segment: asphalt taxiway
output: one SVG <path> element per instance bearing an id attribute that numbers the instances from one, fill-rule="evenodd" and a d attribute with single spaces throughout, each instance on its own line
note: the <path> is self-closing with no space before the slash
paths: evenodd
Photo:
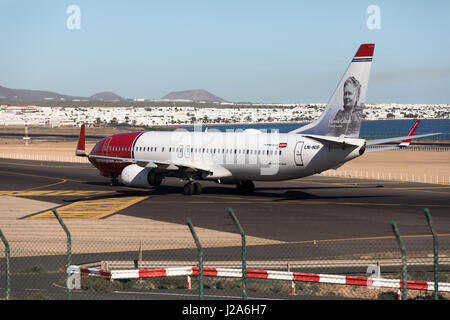
<path id="1" fill-rule="evenodd" d="M 157 233 L 152 235 L 143 252 L 144 259 L 158 265 L 178 265 L 184 261 L 195 263 L 197 254 L 186 224 L 186 217 L 190 218 L 196 227 L 207 231 L 218 245 L 213 246 L 205 245 L 204 262 L 210 266 L 229 264 L 238 268 L 240 256 L 240 237 L 226 210 L 231 207 L 242 224 L 248 238 L 247 259 L 249 268 L 272 269 L 286 268 L 288 262 L 292 271 L 349 274 L 365 273 L 368 265 L 381 261 L 383 272 L 399 273 L 400 263 L 388 264 L 389 259 L 400 260 L 400 253 L 389 221 L 395 220 L 407 247 L 409 260 L 408 271 L 431 271 L 432 239 L 423 211 L 425 207 L 429 208 L 439 235 L 440 271 L 449 271 L 450 235 L 450 186 L 407 182 L 335 178 L 315 176 L 297 180 L 278 182 L 256 182 L 254 195 L 236 195 L 234 186 L 225 186 L 202 181 L 203 191 L 201 195 L 186 196 L 181 194 L 183 183 L 176 179 L 166 179 L 160 187 L 144 190 L 122 186 L 114 187 L 90 165 L 0 159 L 0 211 L 7 212 L 11 203 L 20 208 L 27 200 L 57 206 L 61 216 L 67 221 L 82 222 L 83 236 L 91 237 L 93 241 L 115 238 L 115 230 L 107 228 L 102 231 L 102 224 L 120 217 L 130 219 L 140 226 L 159 223 Z M 61 268 L 66 260 L 64 255 L 65 243 L 62 237 L 59 253 L 44 253 L 39 240 L 34 241 L 34 236 L 49 237 L 45 227 L 53 217 L 49 205 L 44 209 L 35 209 L 25 214 L 14 215 L 12 222 L 0 216 L 0 227 L 8 237 L 12 234 L 16 237 L 11 243 L 13 254 L 12 264 L 13 278 L 26 277 L 29 281 L 13 281 L 18 287 L 12 291 L 27 294 L 23 283 L 33 283 L 36 275 L 23 275 L 20 270 L 39 263 L 54 279 L 27 289 L 54 291 L 64 294 L 64 290 L 53 285 L 65 279 Z M 107 260 L 132 261 L 137 258 L 137 251 L 120 247 L 128 239 L 118 237 L 117 241 L 91 252 L 73 252 L 72 264 L 82 264 Z M 121 234 L 132 234 L 138 231 L 136 225 L 129 227 L 127 220 L 120 220 L 115 226 L 120 229 Z M 185 233 L 185 244 L 171 246 L 170 235 Z M 30 243 L 21 240 L 35 221 L 40 223 L 32 231 Z M 31 249 L 27 255 L 17 256 L 14 250 L 26 244 Z M 226 241 L 221 238 L 230 234 L 237 236 Z M 422 259 L 429 260 L 426 265 L 415 263 Z M 52 243 L 43 242 L 48 249 Z M 157 246 L 155 239 L 163 244 Z"/>
<path id="2" fill-rule="evenodd" d="M 444 249 L 450 230 L 450 186 L 403 182 L 335 178 L 315 176 L 296 180 L 277 182 L 256 182 L 255 194 L 249 195 L 236 195 L 234 186 L 221 185 L 202 181 L 203 191 L 202 195 L 186 196 L 181 194 L 183 183 L 177 179 L 166 179 L 161 186 L 155 189 L 144 190 L 122 186 L 112 187 L 107 179 L 100 176 L 95 168 L 87 164 L 56 163 L 2 159 L 0 163 L 0 195 L 48 201 L 58 204 L 60 214 L 79 219 L 107 219 L 118 214 L 127 216 L 185 225 L 187 217 L 191 218 L 195 226 L 219 231 L 236 233 L 236 229 L 227 213 L 227 208 L 232 208 L 244 228 L 247 235 L 289 244 L 290 249 L 295 253 L 295 247 L 318 243 L 346 247 L 349 254 L 365 247 L 369 248 L 386 240 L 391 248 L 394 244 L 390 221 L 395 220 L 403 237 L 416 246 L 430 242 L 429 231 L 422 208 L 429 207 Z M 21 217 L 25 219 L 38 219 L 49 214 L 49 210 Z"/>

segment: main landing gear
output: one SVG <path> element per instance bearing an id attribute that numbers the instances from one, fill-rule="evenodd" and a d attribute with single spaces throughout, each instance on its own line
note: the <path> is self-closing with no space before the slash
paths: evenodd
<path id="1" fill-rule="evenodd" d="M 239 194 L 250 194 L 254 192 L 255 187 L 253 182 L 249 180 L 245 180 L 247 181 L 241 181 L 241 183 L 236 186 L 236 192 Z"/>
<path id="2" fill-rule="evenodd" d="M 202 190 L 202 188 L 201 184 L 197 182 L 190 181 L 184 185 L 183 190 L 183 194 L 186 195 L 191 195 L 195 194 L 196 195 L 200 195 Z"/>
<path id="3" fill-rule="evenodd" d="M 119 185 L 119 181 L 117 176 L 112 176 L 111 178 L 110 185 L 113 186 L 117 186 Z"/>

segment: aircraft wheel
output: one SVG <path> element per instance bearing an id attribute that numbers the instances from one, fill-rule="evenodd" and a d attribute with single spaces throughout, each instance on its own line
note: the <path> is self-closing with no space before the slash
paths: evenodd
<path id="1" fill-rule="evenodd" d="M 244 182 L 245 188 L 245 190 L 247 194 L 250 194 L 254 192 L 255 187 L 253 182 L 251 181 L 246 181 Z"/>
<path id="2" fill-rule="evenodd" d="M 152 171 L 150 171 L 147 177 L 148 184 L 155 187 L 160 185 L 163 180 L 163 176 L 159 173 L 156 173 Z"/>
<path id="3" fill-rule="evenodd" d="M 237 185 L 236 188 L 237 193 L 240 194 L 250 194 L 254 192 L 255 187 L 252 181 L 242 181 L 242 183 Z"/>
<path id="4" fill-rule="evenodd" d="M 202 187 L 200 183 L 196 182 L 193 184 L 194 190 L 194 194 L 196 195 L 200 195 L 202 191 Z"/>
<path id="5" fill-rule="evenodd" d="M 119 182 L 117 178 L 111 178 L 110 185 L 113 186 L 118 186 L 119 184 Z"/>
<path id="6" fill-rule="evenodd" d="M 183 188 L 183 194 L 186 195 L 193 195 L 194 193 L 194 187 L 193 183 L 186 183 Z"/>

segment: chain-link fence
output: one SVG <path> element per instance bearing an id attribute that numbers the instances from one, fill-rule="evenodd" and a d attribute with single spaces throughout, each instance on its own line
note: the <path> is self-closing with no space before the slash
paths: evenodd
<path id="1" fill-rule="evenodd" d="M 79 239 L 63 232 L 32 237 L 5 242 L 0 247 L 0 299 L 17 299 L 192 299 L 397 299 L 401 298 L 402 279 L 406 270 L 407 299 L 433 299 L 435 254 L 432 235 L 400 237 L 406 249 L 406 265 L 402 264 L 402 253 L 395 235 L 354 239 L 315 240 L 292 242 L 262 240 L 245 236 L 245 226 L 239 227 L 238 212 L 234 221 L 230 210 L 230 226 L 235 227 L 236 235 L 230 238 L 209 237 L 191 221 L 191 228 L 186 225 L 184 238 L 176 240 L 166 236 L 162 229 L 159 242 L 152 239 L 133 240 L 115 237 L 113 229 L 107 240 L 95 238 L 95 230 L 86 230 L 93 238 Z M 450 248 L 447 234 L 439 237 L 439 261 L 438 278 L 440 299 L 448 299 L 450 295 Z M 5 241 L 8 237 L 8 230 L 3 230 Z M 198 244 L 193 237 L 193 233 L 198 237 Z M 30 230 L 31 234 L 40 230 Z"/>

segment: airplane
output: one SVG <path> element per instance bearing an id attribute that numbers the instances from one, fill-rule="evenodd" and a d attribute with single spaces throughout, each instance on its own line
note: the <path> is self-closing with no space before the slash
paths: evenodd
<path id="1" fill-rule="evenodd" d="M 85 150 L 85 125 L 82 125 L 75 155 L 86 157 L 99 170 L 101 175 L 111 179 L 111 185 L 123 184 L 127 186 L 145 188 L 159 186 L 165 178 L 172 177 L 184 180 L 183 195 L 201 194 L 202 187 L 199 181 L 213 181 L 220 184 L 234 184 L 238 194 L 251 194 L 255 188 L 253 181 L 281 181 L 301 178 L 339 167 L 346 162 L 363 155 L 367 146 L 428 136 L 436 134 L 413 135 L 374 140 L 359 139 L 359 134 L 362 118 L 374 48 L 375 44 L 362 44 L 357 51 L 322 114 L 316 121 L 287 133 L 280 133 L 276 130 L 268 132 L 254 129 L 218 131 L 209 130 L 205 132 L 201 130 L 147 131 L 120 133 L 99 140 L 88 155 Z"/>

